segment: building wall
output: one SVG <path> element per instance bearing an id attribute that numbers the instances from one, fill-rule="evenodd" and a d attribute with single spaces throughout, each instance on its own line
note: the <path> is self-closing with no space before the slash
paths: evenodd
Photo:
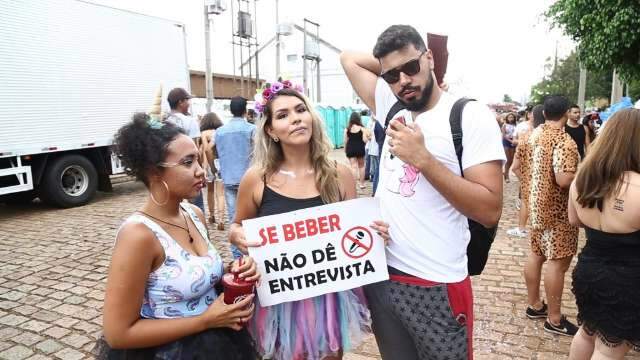
<path id="1" fill-rule="evenodd" d="M 219 74 L 213 74 L 213 87 L 214 98 L 219 99 L 229 99 L 234 96 L 242 96 L 249 100 L 253 99 L 257 89 L 255 77 L 250 80 L 245 77 L 244 84 L 244 91 L 242 91 L 240 77 L 238 76 Z M 191 89 L 192 94 L 196 97 L 206 98 L 205 79 L 205 73 L 201 71 L 195 71 L 190 71 Z M 261 87 L 265 80 L 261 80 L 258 87 Z"/>

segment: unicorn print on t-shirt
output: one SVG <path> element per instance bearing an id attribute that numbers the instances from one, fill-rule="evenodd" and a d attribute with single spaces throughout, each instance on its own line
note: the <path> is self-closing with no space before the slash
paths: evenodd
<path id="1" fill-rule="evenodd" d="M 387 190 L 405 197 L 412 197 L 415 193 L 415 187 L 419 180 L 420 172 L 417 168 L 408 164 L 402 162 L 396 159 L 387 159 L 392 164 L 396 166 L 392 169 L 392 173 L 386 185 Z"/>
<path id="2" fill-rule="evenodd" d="M 391 172 L 391 174 L 386 182 L 385 188 L 391 192 L 398 194 L 404 197 L 412 197 L 415 193 L 415 188 L 418 182 L 420 175 L 420 171 L 414 166 L 404 163 L 398 158 L 392 155 L 389 150 L 387 143 L 387 146 L 383 147 L 383 153 L 381 159 L 381 167 L 386 170 Z M 408 124 L 412 122 L 411 114 L 406 114 L 402 117 L 404 122 L 408 120 Z"/>
<path id="3" fill-rule="evenodd" d="M 407 164 L 403 164 L 402 168 L 404 169 L 404 175 L 400 179 L 399 194 L 405 197 L 411 197 L 415 193 L 414 189 L 419 179 L 419 174 L 420 174 L 419 170 L 415 167 Z"/>

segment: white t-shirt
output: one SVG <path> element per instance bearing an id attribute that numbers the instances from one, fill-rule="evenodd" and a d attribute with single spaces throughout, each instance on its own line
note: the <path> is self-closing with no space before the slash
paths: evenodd
<path id="1" fill-rule="evenodd" d="M 375 139 L 374 128 L 375 130 L 375 124 L 377 120 L 372 118 L 369 122 L 368 127 L 369 131 L 371 135 L 370 139 L 367 144 L 367 151 L 368 155 L 375 156 L 377 157 L 379 154 L 379 148 L 377 143 Z"/>
<path id="2" fill-rule="evenodd" d="M 168 115 L 166 120 L 173 123 L 177 126 L 182 128 L 190 138 L 199 138 L 201 133 L 199 128 L 198 121 L 194 117 L 185 115 L 181 113 L 173 112 Z"/>
<path id="3" fill-rule="evenodd" d="M 460 282 L 468 275 L 466 249 L 470 237 L 467 218 L 458 211 L 433 187 L 418 170 L 390 155 L 387 136 L 380 155 L 379 171 L 379 183 L 376 194 L 380 201 L 383 220 L 390 224 L 389 231 L 392 239 L 387 247 L 387 257 L 388 265 L 409 274 L 428 280 L 446 283 Z M 505 161 L 501 132 L 489 108 L 477 102 L 470 102 L 465 107 L 462 115 L 463 145 L 462 168 L 466 169 L 475 165 L 495 160 Z M 434 108 L 418 116 L 416 120 L 424 135 L 426 148 L 453 173 L 460 175 L 459 166 L 454 147 L 449 121 L 450 111 L 457 98 L 445 91 Z M 385 120 L 387 113 L 397 100 L 389 87 L 383 80 L 379 79 L 375 90 L 376 118 Z M 413 121 L 410 111 L 403 110 L 395 116 L 403 115 L 408 125 Z"/>
<path id="4" fill-rule="evenodd" d="M 530 130 L 530 127 L 527 121 L 523 121 L 518 124 L 517 125 L 515 131 L 515 136 L 518 138 Z"/>

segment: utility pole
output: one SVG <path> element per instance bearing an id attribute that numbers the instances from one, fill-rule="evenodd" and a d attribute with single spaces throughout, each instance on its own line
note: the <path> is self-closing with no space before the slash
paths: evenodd
<path id="1" fill-rule="evenodd" d="M 235 38 L 236 37 L 232 36 L 232 51 L 233 73 L 233 78 L 234 92 L 238 91 L 236 72 L 236 61 Z M 231 0 L 231 23 L 232 35 L 235 34 L 235 25 L 234 20 L 236 15 L 233 4 L 235 0 Z"/>
<path id="2" fill-rule="evenodd" d="M 582 111 L 584 111 L 585 103 L 586 84 L 587 72 L 586 68 L 584 67 L 582 63 L 580 63 L 579 89 L 578 90 L 578 105 Z"/>
<path id="3" fill-rule="evenodd" d="M 258 61 L 259 54 L 258 49 L 259 49 L 257 28 L 258 30 L 257 21 L 257 1 L 259 0 L 254 0 L 254 13 L 255 19 L 254 17 L 255 27 L 255 38 L 254 36 L 255 44 L 255 50 L 256 48 L 255 56 L 256 68 L 255 66 L 256 73 L 255 84 L 256 88 L 259 88 L 259 59 Z M 250 96 L 248 96 L 248 98 L 253 98 Z M 248 94 L 251 95 L 253 94 Z"/>
<path id="4" fill-rule="evenodd" d="M 222 0 L 204 0 L 204 12 L 205 34 L 205 58 L 206 62 L 205 77 L 205 85 L 207 101 L 206 106 L 207 112 L 211 112 L 212 103 L 214 98 L 211 65 L 210 31 L 212 21 L 211 14 L 219 15 L 226 10 L 226 6 Z"/>
<path id="5" fill-rule="evenodd" d="M 554 70 L 555 71 L 558 65 L 558 42 L 556 39 L 555 47 L 554 64 L 554 66 L 552 72 L 552 74 Z"/>
<path id="6" fill-rule="evenodd" d="M 310 97 L 312 92 L 308 90 L 308 68 L 307 61 L 312 61 L 316 62 L 316 69 L 318 72 L 317 76 L 316 97 L 315 101 L 320 101 L 321 99 L 319 91 L 320 87 L 320 64 L 319 45 L 320 41 L 319 36 L 319 24 L 311 21 L 305 17 L 302 32 L 303 30 L 304 38 L 303 69 L 303 86 L 305 90 L 305 95 Z M 311 34 L 307 34 L 307 23 L 315 27 L 316 31 L 315 35 Z M 308 37 L 314 38 L 314 43 L 309 45 L 308 41 Z"/>
<path id="7" fill-rule="evenodd" d="M 275 0 L 276 7 L 275 11 L 276 21 L 276 74 L 275 78 L 278 79 L 280 76 L 280 35 L 279 14 L 279 0 Z"/>
<path id="8" fill-rule="evenodd" d="M 616 70 L 614 68 L 612 84 L 611 98 L 610 105 L 612 105 L 615 103 L 619 102 L 622 97 L 623 93 L 623 84 L 618 75 Z"/>
<path id="9" fill-rule="evenodd" d="M 209 6 L 205 4 L 204 7 L 205 36 L 205 57 L 206 61 L 205 78 L 205 85 L 207 102 L 206 103 L 206 109 L 207 113 L 211 112 L 212 103 L 213 99 L 213 89 L 211 69 L 210 37 L 210 27 L 209 10 Z"/>
<path id="10" fill-rule="evenodd" d="M 307 69 L 307 63 L 306 59 L 307 47 L 307 39 L 306 24 L 306 20 L 304 23 L 303 42 L 304 42 L 303 63 L 303 92 L 308 98 L 310 95 L 308 90 Z"/>
<path id="11" fill-rule="evenodd" d="M 316 102 L 321 102 L 321 79 L 320 62 L 320 58 L 318 57 L 316 64 L 317 73 L 317 77 L 316 92 L 317 94 L 316 98 Z"/>
<path id="12" fill-rule="evenodd" d="M 316 59 L 317 82 L 316 85 L 316 102 L 321 102 L 321 73 L 320 62 L 321 60 L 320 55 L 320 51 L 319 42 L 318 45 L 318 53 Z M 319 24 L 313 24 L 316 25 L 316 41 L 318 41 L 318 43 L 320 38 L 319 35 Z"/>

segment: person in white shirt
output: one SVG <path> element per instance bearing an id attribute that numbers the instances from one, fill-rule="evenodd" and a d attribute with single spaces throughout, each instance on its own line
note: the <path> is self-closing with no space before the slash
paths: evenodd
<path id="1" fill-rule="evenodd" d="M 520 122 L 516 127 L 514 141 L 516 145 L 516 151 L 514 155 L 514 161 L 511 167 L 511 171 L 520 179 L 519 186 L 519 194 L 516 200 L 516 207 L 518 211 L 518 226 L 507 230 L 506 233 L 510 236 L 525 238 L 528 234 L 526 228 L 528 216 L 528 211 L 527 206 L 522 204 L 527 202 L 522 200 L 528 197 L 528 192 L 523 191 L 523 188 L 529 188 L 524 185 L 529 179 L 523 179 L 519 174 L 522 170 L 521 163 L 518 159 L 518 153 L 523 151 L 521 149 L 517 149 L 527 145 L 525 143 L 534 128 L 534 118 L 535 116 L 532 107 L 528 106 L 525 113 L 525 121 Z M 542 115 L 542 107 L 540 106 L 537 113 L 540 118 L 538 119 L 538 123 L 543 123 L 544 119 Z"/>
<path id="2" fill-rule="evenodd" d="M 200 138 L 201 134 L 198 122 L 189 112 L 192 95 L 183 88 L 173 88 L 168 94 L 167 98 L 171 111 L 165 120 L 176 125 L 184 130 L 189 138 L 193 139 L 197 146 L 200 147 Z M 205 213 L 204 202 L 202 192 L 199 192 L 199 195 L 189 201 L 198 207 Z"/>
<path id="3" fill-rule="evenodd" d="M 531 132 L 533 129 L 533 121 L 534 123 L 533 117 L 532 106 L 528 106 L 525 112 L 524 121 L 518 123 L 515 130 L 514 141 L 517 145 L 524 135 Z"/>
<path id="4" fill-rule="evenodd" d="M 187 136 L 193 139 L 200 139 L 200 131 L 198 121 L 191 115 L 189 111 L 191 104 L 192 95 L 183 88 L 174 88 L 168 93 L 167 100 L 170 106 L 171 110 L 166 119 L 166 121 L 170 122 L 180 127 L 186 132 Z"/>
<path id="5" fill-rule="evenodd" d="M 499 220 L 502 208 L 502 166 L 505 156 L 501 143 L 501 133 L 490 110 L 478 102 L 471 102 L 463 109 L 461 125 L 463 131 L 462 178 L 452 138 L 449 116 L 456 97 L 441 90 L 435 81 L 433 55 L 415 29 L 406 25 L 392 25 L 379 36 L 372 55 L 354 52 L 341 53 L 342 65 L 357 94 L 374 113 L 379 121 L 384 122 L 392 106 L 399 100 L 405 107 L 390 122 L 380 156 L 379 184 L 376 195 L 380 200 L 383 219 L 390 224 L 391 241 L 387 247 L 387 259 L 391 279 L 364 287 L 372 315 L 374 333 L 383 359 L 455 359 L 472 358 L 473 301 L 467 267 L 466 251 L 470 236 L 467 217 L 487 227 L 494 227 Z"/>
<path id="6" fill-rule="evenodd" d="M 379 167 L 379 158 L 380 146 L 376 140 L 375 133 L 375 129 L 378 122 L 375 116 L 372 113 L 371 119 L 368 125 L 368 129 L 370 134 L 370 138 L 367 144 L 367 155 L 369 159 L 370 167 L 370 178 L 372 182 L 372 190 L 374 195 L 377 188 Z"/>

